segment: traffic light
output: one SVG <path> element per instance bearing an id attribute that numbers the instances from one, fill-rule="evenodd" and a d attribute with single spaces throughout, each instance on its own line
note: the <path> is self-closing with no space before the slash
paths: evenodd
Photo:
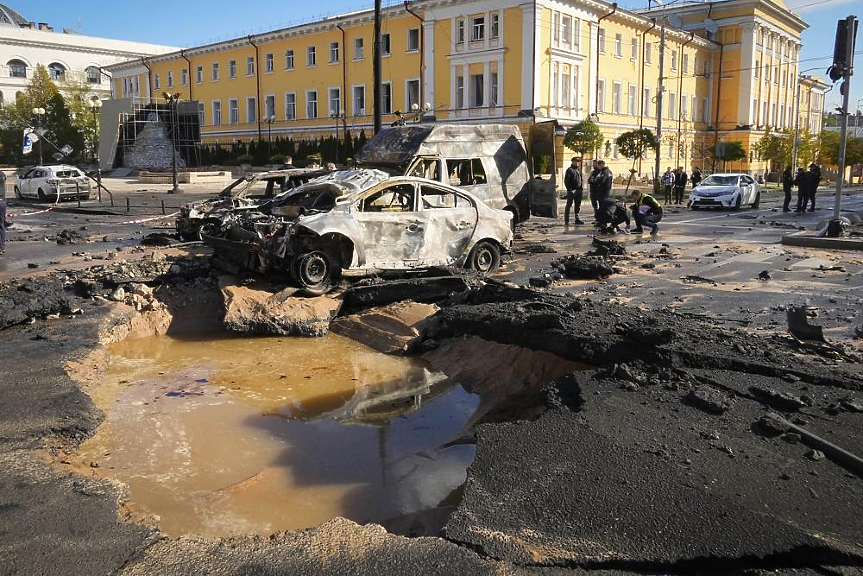
<path id="1" fill-rule="evenodd" d="M 847 76 L 853 65 L 853 56 L 858 24 L 857 18 L 852 17 L 838 21 L 835 39 L 833 62 L 827 72 L 831 80 L 835 82 Z M 852 36 L 851 48 L 848 47 L 848 39 L 849 32 Z"/>

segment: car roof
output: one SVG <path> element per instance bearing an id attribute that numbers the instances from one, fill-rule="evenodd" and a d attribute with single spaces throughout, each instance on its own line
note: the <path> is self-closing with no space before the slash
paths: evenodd
<path id="1" fill-rule="evenodd" d="M 713 176 L 749 176 L 748 174 L 742 173 L 713 173 L 708 176 L 708 177 Z"/>

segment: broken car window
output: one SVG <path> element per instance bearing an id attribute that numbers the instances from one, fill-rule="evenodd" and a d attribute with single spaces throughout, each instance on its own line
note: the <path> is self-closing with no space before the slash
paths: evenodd
<path id="1" fill-rule="evenodd" d="M 421 196 L 423 209 L 451 208 L 463 208 L 470 207 L 471 205 L 468 199 L 450 191 L 423 184 L 421 187 Z"/>
<path id="2" fill-rule="evenodd" d="M 409 175 L 411 176 L 433 180 L 439 181 L 440 167 L 441 161 L 438 159 L 421 159 L 416 165 Z"/>
<path id="3" fill-rule="evenodd" d="M 415 190 L 413 184 L 400 184 L 387 187 L 364 198 L 360 203 L 359 209 L 363 212 L 407 212 L 414 211 L 414 202 Z"/>
<path id="4" fill-rule="evenodd" d="M 449 178 L 449 184 L 456 186 L 468 186 L 472 185 L 483 184 L 487 182 L 486 174 L 480 158 L 474 158 L 470 159 L 456 159 L 448 160 Z"/>

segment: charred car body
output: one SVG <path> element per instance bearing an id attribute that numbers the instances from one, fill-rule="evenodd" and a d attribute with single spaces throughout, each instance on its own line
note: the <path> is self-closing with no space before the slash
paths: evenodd
<path id="1" fill-rule="evenodd" d="M 180 209 L 176 224 L 177 233 L 183 240 L 200 240 L 203 233 L 216 230 L 224 217 L 236 211 L 254 210 L 262 203 L 267 202 L 283 191 L 293 189 L 312 179 L 327 174 L 326 170 L 295 168 L 297 169 L 278 170 L 246 175 L 236 180 L 220 192 L 217 197 L 184 205 Z"/>
<path id="2" fill-rule="evenodd" d="M 343 274 L 362 275 L 391 270 L 416 270 L 433 266 L 460 265 L 485 273 L 499 266 L 501 252 L 510 248 L 512 240 L 511 212 L 491 208 L 470 192 L 434 180 L 405 176 L 393 176 L 381 170 L 357 169 L 332 173 L 279 196 L 253 210 L 237 210 L 222 219 L 219 229 L 205 235 L 203 240 L 240 265 L 263 272 L 277 270 L 288 272 L 296 283 L 312 295 L 326 292 Z"/>

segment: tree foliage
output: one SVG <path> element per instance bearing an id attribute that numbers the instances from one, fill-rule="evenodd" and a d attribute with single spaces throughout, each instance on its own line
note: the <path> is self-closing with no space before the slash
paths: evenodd
<path id="1" fill-rule="evenodd" d="M 819 162 L 833 166 L 838 166 L 839 158 L 840 133 L 831 131 L 823 131 L 820 137 L 820 152 L 818 156 Z M 863 138 L 848 137 L 846 142 L 845 159 L 845 166 L 852 166 L 856 164 L 863 163 Z"/>
<path id="2" fill-rule="evenodd" d="M 584 119 L 568 130 L 563 142 L 564 146 L 582 156 L 599 148 L 603 145 L 604 139 L 603 135 L 596 123 L 589 119 Z"/>
<path id="3" fill-rule="evenodd" d="M 628 192 L 635 170 L 635 166 L 636 162 L 642 159 L 647 151 L 651 149 L 658 153 L 660 144 L 659 140 L 651 130 L 646 128 L 639 129 L 626 132 L 617 137 L 616 142 L 620 153 L 628 159 L 632 159 L 633 163 L 629 178 L 627 182 L 626 192 Z"/>
<path id="4" fill-rule="evenodd" d="M 783 168 L 791 165 L 792 161 L 794 138 L 793 132 L 788 130 L 780 132 L 773 132 L 768 128 L 758 142 L 753 145 L 753 150 L 761 160 L 767 161 L 776 166 Z"/>

